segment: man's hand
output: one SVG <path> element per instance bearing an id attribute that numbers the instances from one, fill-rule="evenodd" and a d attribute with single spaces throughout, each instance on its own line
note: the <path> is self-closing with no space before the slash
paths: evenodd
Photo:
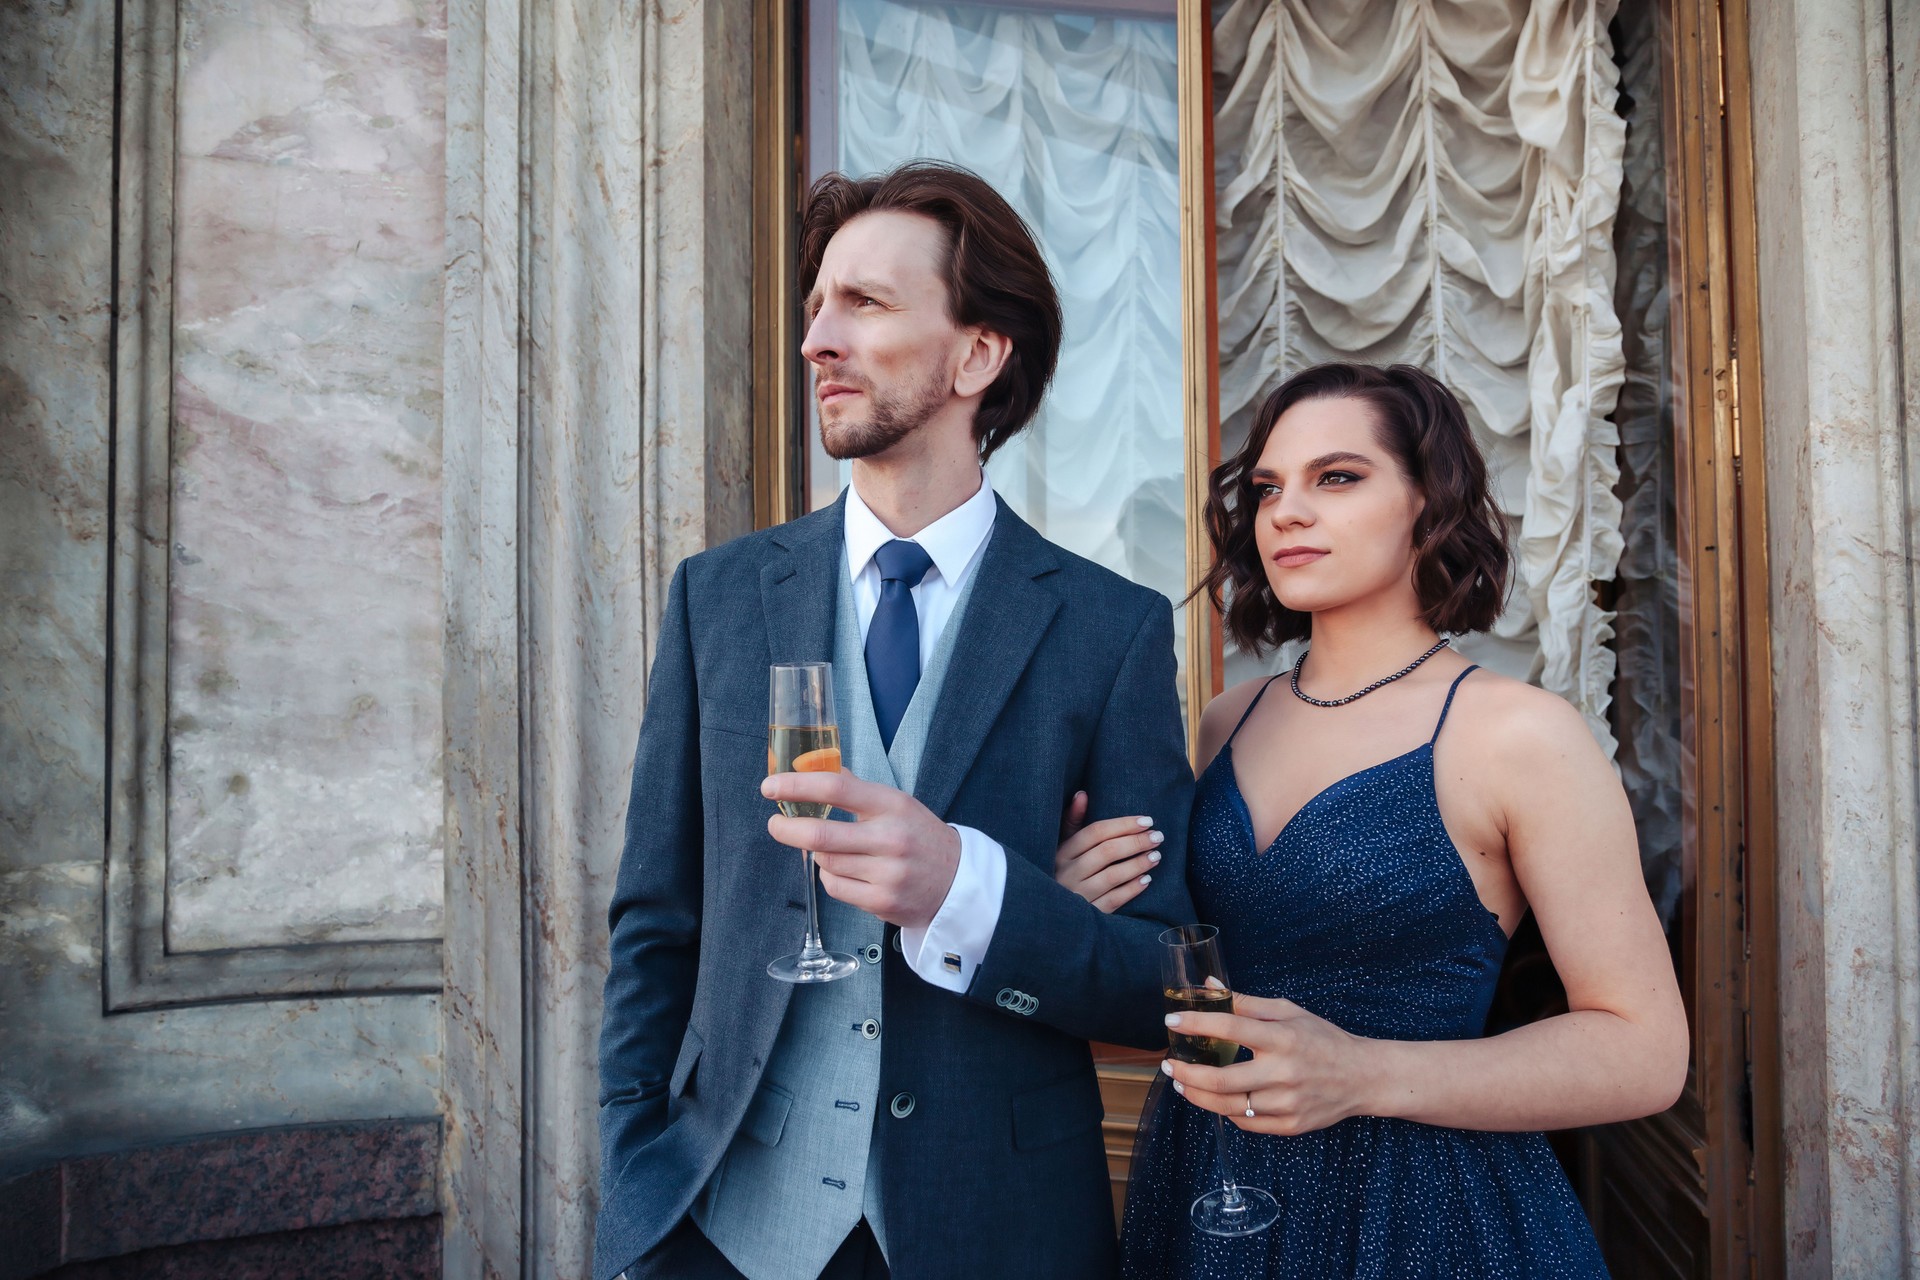
<path id="1" fill-rule="evenodd" d="M 960 862 L 960 835 L 909 794 L 844 773 L 778 773 L 764 779 L 762 795 L 777 802 L 826 804 L 855 815 L 856 823 L 772 815 L 768 822 L 769 833 L 782 844 L 816 853 L 823 888 L 834 897 L 903 928 L 927 929 L 945 900 Z"/>

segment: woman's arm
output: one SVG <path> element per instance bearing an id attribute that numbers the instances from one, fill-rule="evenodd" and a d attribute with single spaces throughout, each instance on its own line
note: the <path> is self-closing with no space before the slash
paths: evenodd
<path id="1" fill-rule="evenodd" d="M 1382 1042 L 1353 1036 L 1285 1000 L 1237 999 L 1237 1015 L 1181 1015 L 1182 1030 L 1234 1039 L 1255 1049 L 1253 1060 L 1226 1068 L 1168 1064 L 1186 1097 L 1252 1131 L 1298 1134 L 1352 1115 L 1388 1116 L 1459 1128 L 1516 1131 L 1563 1128 L 1624 1120 L 1664 1110 L 1679 1096 L 1688 1070 L 1688 1028 L 1667 945 L 1643 883 L 1630 809 L 1615 774 L 1574 709 L 1550 694 L 1502 681 L 1487 681 L 1476 700 L 1497 699 L 1460 728 L 1478 775 L 1489 779 L 1512 863 L 1567 992 L 1570 1012 L 1481 1041 Z M 1245 1117 L 1249 1092 L 1257 1115 Z"/>
<path id="2" fill-rule="evenodd" d="M 1153 871 L 1162 858 L 1158 850 L 1163 834 L 1152 830 L 1149 817 L 1123 816 L 1084 825 L 1088 810 L 1084 791 L 1076 793 L 1063 816 L 1060 846 L 1056 852 L 1055 879 L 1109 914 L 1133 899 L 1151 883 Z M 1265 680 L 1253 678 L 1211 700 L 1202 715 L 1198 741 L 1201 770 L 1218 751 Z"/>

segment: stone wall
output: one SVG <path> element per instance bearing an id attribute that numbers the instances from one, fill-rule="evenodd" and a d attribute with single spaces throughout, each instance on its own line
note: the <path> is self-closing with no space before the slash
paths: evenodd
<path id="1" fill-rule="evenodd" d="M 0 1178 L 60 1160 L 248 1129 L 444 1113 L 447 1274 L 583 1274 L 597 1198 L 596 1059 L 605 920 L 655 619 L 678 560 L 750 527 L 752 15 L 738 0 L 266 0 L 45 0 L 0 12 L 0 645 Z"/>
<path id="2" fill-rule="evenodd" d="M 235 1129 L 400 1116 L 431 1117 L 438 1111 L 441 846 L 439 399 L 444 22 L 431 0 L 259 5 L 81 1 L 9 5 L 0 15 L 0 783 L 0 1175 L 64 1157 Z"/>

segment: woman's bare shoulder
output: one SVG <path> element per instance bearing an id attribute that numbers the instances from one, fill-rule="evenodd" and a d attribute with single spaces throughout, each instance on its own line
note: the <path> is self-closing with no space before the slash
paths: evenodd
<path id="1" fill-rule="evenodd" d="M 1268 682 L 1269 677 L 1259 676 L 1240 682 L 1209 701 L 1201 716 L 1198 738 L 1198 767 L 1203 769 L 1219 751 L 1259 692 Z"/>
<path id="2" fill-rule="evenodd" d="M 1475 739 L 1494 757 L 1525 761 L 1546 750 L 1558 754 L 1599 755 L 1599 749 L 1581 713 L 1567 700 L 1538 686 L 1482 668 L 1474 672 L 1461 686 L 1455 710 L 1463 735 Z"/>

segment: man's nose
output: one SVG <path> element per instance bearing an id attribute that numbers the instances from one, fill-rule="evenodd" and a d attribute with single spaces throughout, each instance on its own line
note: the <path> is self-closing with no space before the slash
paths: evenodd
<path id="1" fill-rule="evenodd" d="M 802 346 L 803 357 L 811 363 L 828 363 L 844 358 L 845 352 L 838 330 L 838 323 L 829 309 L 822 309 L 809 324 Z"/>

